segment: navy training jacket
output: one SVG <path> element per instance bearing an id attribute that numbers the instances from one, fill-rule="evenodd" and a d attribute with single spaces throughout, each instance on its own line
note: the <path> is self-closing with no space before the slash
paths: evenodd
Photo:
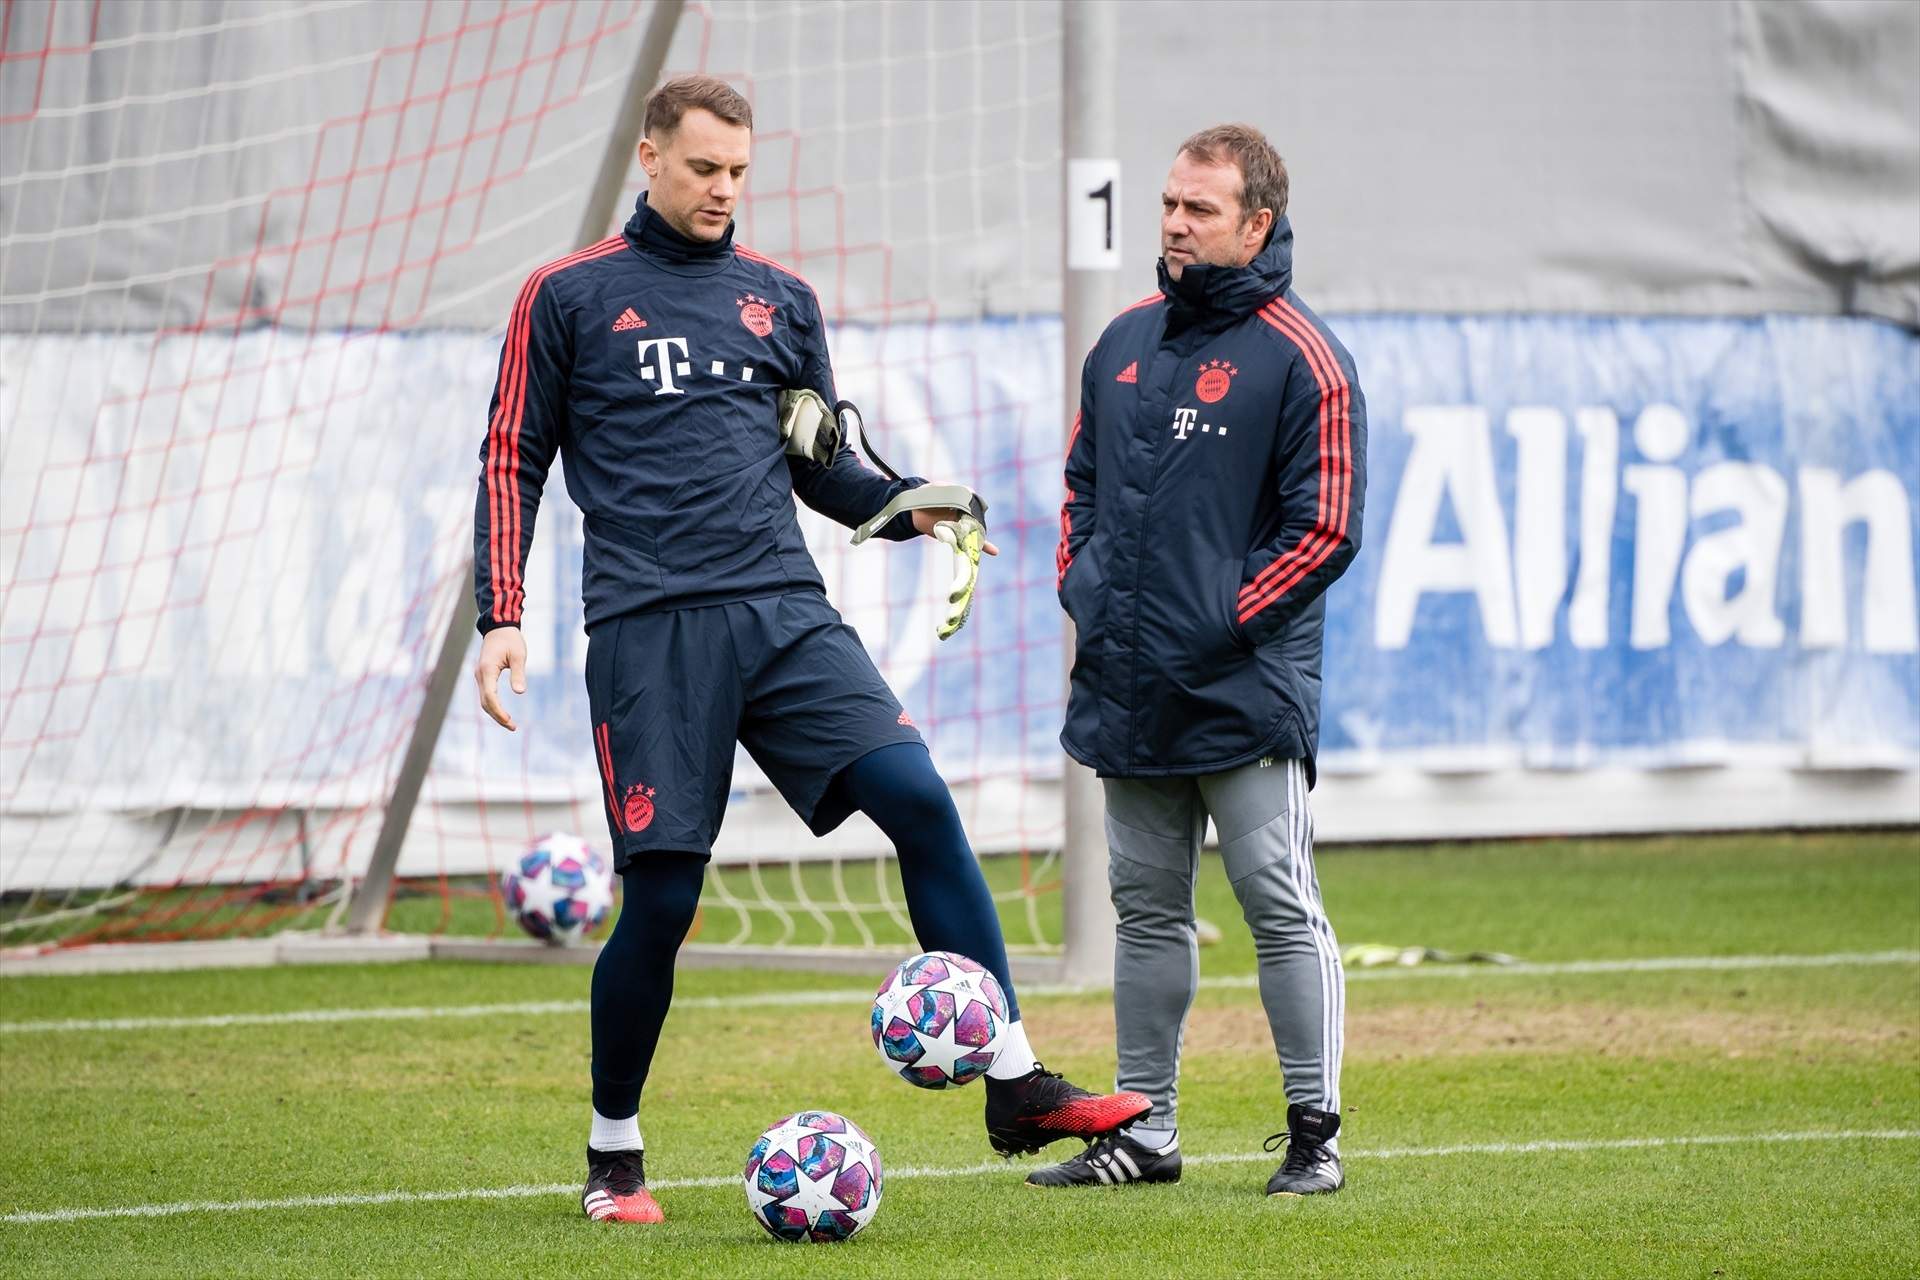
<path id="1" fill-rule="evenodd" d="M 475 588 L 481 632 L 520 623 L 524 605 L 523 572 L 544 482 L 557 450 L 563 462 L 568 491 L 584 514 L 583 600 L 587 627 L 625 613 L 692 607 L 825 587 L 798 525 L 793 496 L 848 527 L 868 519 L 917 478 L 893 482 L 863 467 L 846 441 L 829 466 L 786 456 L 779 434 L 776 402 L 781 388 L 807 387 L 836 402 L 821 307 L 811 286 L 787 268 L 732 243 L 732 225 L 721 240 L 707 245 L 680 236 L 647 206 L 644 193 L 623 233 L 548 264 L 530 275 L 511 314 L 491 405 L 475 513 Z M 905 513 L 878 534 L 898 541 L 914 535 Z"/>
<path id="2" fill-rule="evenodd" d="M 1317 747 L 1325 592 L 1358 551 L 1365 484 L 1365 413 L 1352 358 L 1291 289 L 1292 231 L 1283 216 L 1264 250 L 1246 268 L 1188 267 L 1177 283 L 1160 266 L 1160 291 L 1111 321 L 1084 364 L 1080 410 L 1065 458 L 1066 493 L 1056 562 L 1060 600 L 1079 633 L 1062 744 L 1070 755 L 1107 777 L 1216 773 L 1267 756 L 1304 758 L 1311 782 Z"/>

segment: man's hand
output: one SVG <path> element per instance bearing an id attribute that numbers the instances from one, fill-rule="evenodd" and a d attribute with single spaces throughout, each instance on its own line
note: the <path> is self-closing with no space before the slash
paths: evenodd
<path id="1" fill-rule="evenodd" d="M 957 508 L 923 508 L 909 512 L 915 531 L 924 536 L 937 537 L 936 527 L 939 523 L 958 522 L 968 514 Z M 983 540 L 982 549 L 987 554 L 996 556 L 1000 553 L 994 543 Z"/>
<path id="2" fill-rule="evenodd" d="M 497 722 L 511 732 L 518 727 L 499 701 L 497 683 L 503 668 L 510 670 L 512 690 L 518 695 L 526 692 L 527 649 L 519 627 L 507 626 L 493 629 L 485 634 L 481 652 L 474 671 L 483 709 Z"/>
<path id="3" fill-rule="evenodd" d="M 972 515 L 955 508 L 922 508 L 910 512 L 913 525 L 920 534 L 934 537 L 954 550 L 960 560 L 949 589 L 946 614 L 937 630 L 937 639 L 944 640 L 958 632 L 968 619 L 977 580 L 980 553 L 998 556 L 998 547 L 985 539 L 983 526 Z"/>

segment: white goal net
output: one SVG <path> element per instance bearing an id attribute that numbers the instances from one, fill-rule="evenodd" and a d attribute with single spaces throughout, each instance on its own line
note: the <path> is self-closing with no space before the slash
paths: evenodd
<path id="1" fill-rule="evenodd" d="M 0 946 L 243 935 L 336 923 L 366 866 L 469 555 L 476 458 L 505 317 L 527 272 L 567 250 L 651 15 L 650 5 L 588 2 L 28 3 L 7 5 L 0 68 Z M 846 530 L 802 517 L 832 594 L 925 732 L 1006 908 L 1011 943 L 1045 948 L 1058 940 L 1060 621 L 1051 596 L 1059 453 L 1059 14 L 1022 3 L 685 5 L 664 69 L 724 75 L 755 102 L 756 156 L 736 239 L 809 278 L 827 310 L 838 377 L 896 466 L 969 482 L 988 497 L 1002 557 L 988 567 L 970 628 L 943 646 L 932 635 L 948 568 L 938 547 L 848 547 Z M 510 736 L 483 720 L 463 686 L 448 717 L 400 859 L 388 928 L 485 936 L 508 930 L 492 877 L 546 831 L 606 837 L 580 673 L 579 522 L 555 468 L 527 576 L 532 685 Z M 880 947 L 908 937 L 890 850 L 863 818 L 814 842 L 742 755 L 698 940 Z"/>

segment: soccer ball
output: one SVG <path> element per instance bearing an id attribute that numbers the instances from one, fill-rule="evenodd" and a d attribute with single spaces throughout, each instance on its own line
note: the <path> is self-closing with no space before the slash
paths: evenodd
<path id="1" fill-rule="evenodd" d="M 889 1068 L 914 1085 L 939 1090 L 964 1085 L 987 1072 L 1003 1048 L 1009 1013 L 1006 995 L 993 975 L 972 959 L 939 950 L 914 956 L 900 964 L 880 986 L 871 1011 L 871 1033 L 875 1045 Z"/>
<path id="2" fill-rule="evenodd" d="M 604 922 L 612 907 L 612 875 L 608 860 L 579 837 L 552 833 L 536 843 L 500 876 L 500 892 L 506 906 L 527 934 L 555 946 L 566 946 L 590 934 Z"/>
<path id="3" fill-rule="evenodd" d="M 764 1229 L 789 1242 L 827 1242 L 845 1240 L 866 1227 L 877 1213 L 883 1192 L 880 1155 L 870 1138 L 856 1124 L 830 1111 L 804 1111 L 776 1122 L 753 1144 L 742 1176 L 749 1210 Z"/>

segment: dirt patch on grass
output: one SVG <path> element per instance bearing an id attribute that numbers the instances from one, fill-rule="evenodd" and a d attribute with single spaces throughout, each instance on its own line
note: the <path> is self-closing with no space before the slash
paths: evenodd
<path id="1" fill-rule="evenodd" d="M 1643 1009 L 1591 1003 L 1527 1006 L 1478 1002 L 1470 1005 L 1390 1007 L 1347 1012 L 1347 1060 L 1394 1061 L 1417 1058 L 1508 1052 L 1527 1054 L 1579 1053 L 1624 1056 L 1664 1056 L 1679 1050 L 1706 1050 L 1735 1056 L 1920 1045 L 1920 1030 L 1911 1025 L 1873 1025 L 1762 1013 Z M 1185 1046 L 1187 1054 L 1224 1050 L 1271 1052 L 1271 1040 L 1264 1014 L 1258 1004 L 1226 1006 L 1202 1004 L 1189 1017 Z M 1048 1005 L 1035 1022 L 1035 1033 L 1046 1045 L 1089 1050 L 1113 1043 L 1112 1010 L 1077 1002 Z"/>

